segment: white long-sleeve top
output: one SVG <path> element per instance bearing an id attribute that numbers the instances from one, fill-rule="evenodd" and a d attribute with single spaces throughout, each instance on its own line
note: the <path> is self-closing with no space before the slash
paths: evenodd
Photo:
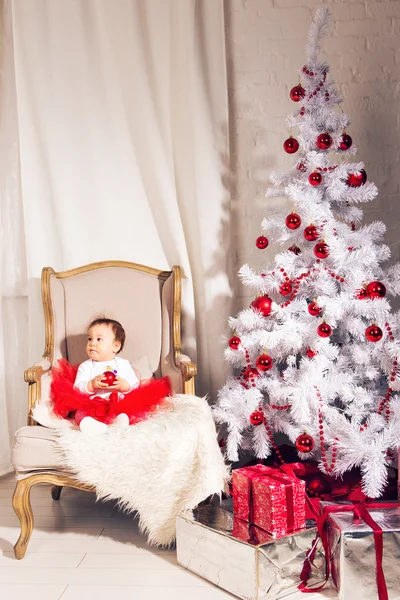
<path id="1" fill-rule="evenodd" d="M 116 357 L 109 361 L 95 361 L 90 359 L 80 364 L 74 384 L 74 387 L 84 394 L 88 395 L 92 398 L 97 397 L 108 398 L 112 392 L 105 389 L 99 389 L 94 392 L 89 392 L 87 388 L 88 383 L 96 376 L 103 373 L 108 370 L 113 371 L 116 375 L 125 380 L 129 383 L 130 387 L 129 391 L 137 387 L 140 383 L 129 361 L 120 357 Z M 123 393 L 119 392 L 119 398 L 124 397 Z"/>

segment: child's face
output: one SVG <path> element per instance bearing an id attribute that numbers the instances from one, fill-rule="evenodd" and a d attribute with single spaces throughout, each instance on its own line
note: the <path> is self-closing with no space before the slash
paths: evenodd
<path id="1" fill-rule="evenodd" d="M 119 350 L 121 345 L 120 342 L 116 341 L 111 326 L 104 324 L 95 325 L 89 329 L 86 350 L 88 357 L 95 361 L 105 361 L 112 360 Z"/>

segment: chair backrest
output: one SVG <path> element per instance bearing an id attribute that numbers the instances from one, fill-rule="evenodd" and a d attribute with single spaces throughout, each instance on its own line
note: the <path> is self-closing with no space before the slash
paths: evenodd
<path id="1" fill-rule="evenodd" d="M 57 273 L 49 266 L 42 270 L 42 292 L 46 331 L 46 344 L 44 358 L 52 363 L 63 356 L 72 364 L 80 363 L 87 358 L 85 351 L 87 327 L 92 320 L 100 316 L 110 317 L 120 321 L 126 332 L 126 342 L 121 355 L 132 362 L 144 355 L 148 357 L 154 374 L 161 374 L 160 364 L 173 359 L 173 351 L 181 352 L 180 329 L 181 274 L 180 267 L 173 267 L 172 271 L 162 271 L 141 265 L 122 261 L 108 261 L 88 265 L 71 270 Z"/>

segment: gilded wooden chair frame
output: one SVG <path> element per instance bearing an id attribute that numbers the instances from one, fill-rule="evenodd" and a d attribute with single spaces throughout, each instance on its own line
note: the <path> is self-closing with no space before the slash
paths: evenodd
<path id="1" fill-rule="evenodd" d="M 54 276 L 58 279 L 68 278 L 85 272 L 104 268 L 117 267 L 133 269 L 144 272 L 165 281 L 173 275 L 173 304 L 172 327 L 173 357 L 176 368 L 181 372 L 183 384 L 183 394 L 195 394 L 194 379 L 197 373 L 197 366 L 186 356 L 182 354 L 181 339 L 181 297 L 182 275 L 181 267 L 175 265 L 171 271 L 158 270 L 144 265 L 123 261 L 103 261 L 60 272 L 56 272 L 50 267 L 43 268 L 41 282 L 45 324 L 45 350 L 41 361 L 25 371 L 24 378 L 28 385 L 28 425 L 36 425 L 31 416 L 31 410 L 41 398 L 41 377 L 52 368 L 54 353 L 54 317 L 51 300 L 50 289 L 50 277 Z M 61 473 L 36 473 L 18 481 L 12 500 L 14 510 L 20 522 L 21 530 L 19 538 L 14 547 L 14 551 L 16 559 L 22 559 L 25 555 L 34 526 L 34 519 L 30 499 L 30 493 L 32 486 L 41 483 L 48 483 L 53 485 L 51 492 L 53 500 L 59 500 L 62 487 L 71 487 L 85 491 L 94 492 L 94 488 L 83 484 L 68 475 Z"/>

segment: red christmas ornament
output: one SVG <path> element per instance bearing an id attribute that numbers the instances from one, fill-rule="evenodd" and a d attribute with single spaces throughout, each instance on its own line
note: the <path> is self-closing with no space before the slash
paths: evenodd
<path id="1" fill-rule="evenodd" d="M 301 223 L 301 218 L 297 213 L 293 212 L 287 216 L 285 221 L 286 225 L 289 229 L 294 230 L 300 227 Z"/>
<path id="2" fill-rule="evenodd" d="M 296 447 L 299 452 L 303 452 L 306 453 L 311 452 L 314 447 L 314 441 L 312 437 L 308 434 L 305 431 L 304 433 L 298 436 L 295 442 Z"/>
<path id="3" fill-rule="evenodd" d="M 329 249 L 328 245 L 324 242 L 319 242 L 321 243 L 316 244 L 314 248 L 314 253 L 317 258 L 323 259 L 328 257 L 329 253 Z"/>
<path id="4" fill-rule="evenodd" d="M 296 165 L 296 169 L 302 172 L 306 172 L 306 167 L 303 162 L 301 162 Z"/>
<path id="5" fill-rule="evenodd" d="M 309 348 L 308 348 L 306 352 L 308 357 L 311 359 L 318 354 L 318 352 L 313 350 Z"/>
<path id="6" fill-rule="evenodd" d="M 318 148 L 324 150 L 329 149 L 332 144 L 332 140 L 331 136 L 327 133 L 321 133 L 317 138 L 316 144 Z"/>
<path id="7" fill-rule="evenodd" d="M 301 249 L 297 246 L 295 245 L 293 245 L 289 247 L 288 250 L 289 251 L 295 254 L 295 255 L 299 255 L 301 253 Z"/>
<path id="8" fill-rule="evenodd" d="M 366 292 L 368 296 L 372 299 L 381 298 L 385 297 L 386 293 L 386 288 L 384 284 L 378 281 L 374 281 L 370 283 L 369 283 L 366 289 Z"/>
<path id="9" fill-rule="evenodd" d="M 306 484 L 306 489 L 307 493 L 311 496 L 316 497 L 329 493 L 330 489 L 329 484 L 321 477 L 315 476 L 308 480 Z"/>
<path id="10" fill-rule="evenodd" d="M 308 179 L 309 183 L 313 186 L 319 186 L 322 182 L 322 175 L 318 171 L 314 171 L 309 175 Z"/>
<path id="11" fill-rule="evenodd" d="M 260 311 L 264 317 L 268 316 L 271 312 L 272 300 L 266 295 L 262 296 L 258 296 L 251 304 L 251 307 L 256 310 Z"/>
<path id="12" fill-rule="evenodd" d="M 304 88 L 300 85 L 296 85 L 298 86 L 293 87 L 290 92 L 290 97 L 294 102 L 298 102 L 302 99 L 304 98 L 305 92 Z"/>
<path id="13" fill-rule="evenodd" d="M 249 380 L 250 378 L 259 377 L 260 375 L 260 374 L 257 369 L 252 367 L 249 367 L 244 371 L 243 376 L 246 380 Z"/>
<path id="14" fill-rule="evenodd" d="M 261 355 L 256 359 L 256 364 L 257 368 L 261 371 L 267 371 L 271 369 L 273 365 L 273 359 L 265 353 Z"/>
<path id="15" fill-rule="evenodd" d="M 293 154 L 297 152 L 299 148 L 299 142 L 292 136 L 285 140 L 285 141 L 283 145 L 284 150 L 289 154 Z"/>
<path id="16" fill-rule="evenodd" d="M 367 340 L 371 342 L 376 342 L 381 340 L 383 335 L 381 328 L 375 325 L 371 325 L 366 329 L 365 333 Z"/>
<path id="17" fill-rule="evenodd" d="M 319 336 L 324 338 L 329 337 L 332 333 L 332 329 L 330 325 L 326 323 L 323 323 L 319 325 L 317 329 L 317 332 Z"/>
<path id="18" fill-rule="evenodd" d="M 352 145 L 352 140 L 351 136 L 345 133 L 344 132 L 339 142 L 339 147 L 341 150 L 345 150 L 349 149 Z"/>
<path id="19" fill-rule="evenodd" d="M 260 249 L 266 249 L 269 243 L 268 239 L 265 236 L 261 235 L 263 236 L 259 236 L 256 240 L 256 246 Z"/>
<path id="20" fill-rule="evenodd" d="M 308 305 L 308 311 L 310 315 L 314 316 L 318 316 L 321 314 L 322 310 L 322 308 L 318 306 L 316 302 L 314 301 Z"/>
<path id="21" fill-rule="evenodd" d="M 347 185 L 351 187 L 359 187 L 363 185 L 364 185 L 367 180 L 367 175 L 364 169 L 363 169 L 358 173 L 349 173 L 348 177 L 346 181 Z"/>
<path id="22" fill-rule="evenodd" d="M 237 336 L 235 335 L 229 339 L 228 344 L 231 349 L 236 350 L 237 350 L 241 342 L 241 339 Z"/>
<path id="23" fill-rule="evenodd" d="M 251 424 L 255 426 L 261 425 L 264 421 L 264 416 L 262 412 L 260 411 L 255 411 L 250 415 L 249 419 Z"/>
<path id="24" fill-rule="evenodd" d="M 108 384 L 106 385 L 109 386 L 113 385 L 116 379 L 116 376 L 114 372 L 110 370 L 109 371 L 105 371 L 102 376 L 103 381 L 105 379 L 106 381 L 104 382 Z"/>
<path id="25" fill-rule="evenodd" d="M 285 296 L 289 295 L 292 291 L 292 286 L 289 282 L 285 282 L 287 283 L 283 283 L 280 287 L 279 290 L 282 295 Z"/>
<path id="26" fill-rule="evenodd" d="M 362 288 L 356 291 L 355 294 L 356 298 L 361 299 L 359 300 L 364 299 L 368 297 L 367 291 L 365 287 Z"/>
<path id="27" fill-rule="evenodd" d="M 314 225 L 310 225 L 304 229 L 304 238 L 310 242 L 315 241 L 318 239 L 319 235 L 317 227 Z"/>

